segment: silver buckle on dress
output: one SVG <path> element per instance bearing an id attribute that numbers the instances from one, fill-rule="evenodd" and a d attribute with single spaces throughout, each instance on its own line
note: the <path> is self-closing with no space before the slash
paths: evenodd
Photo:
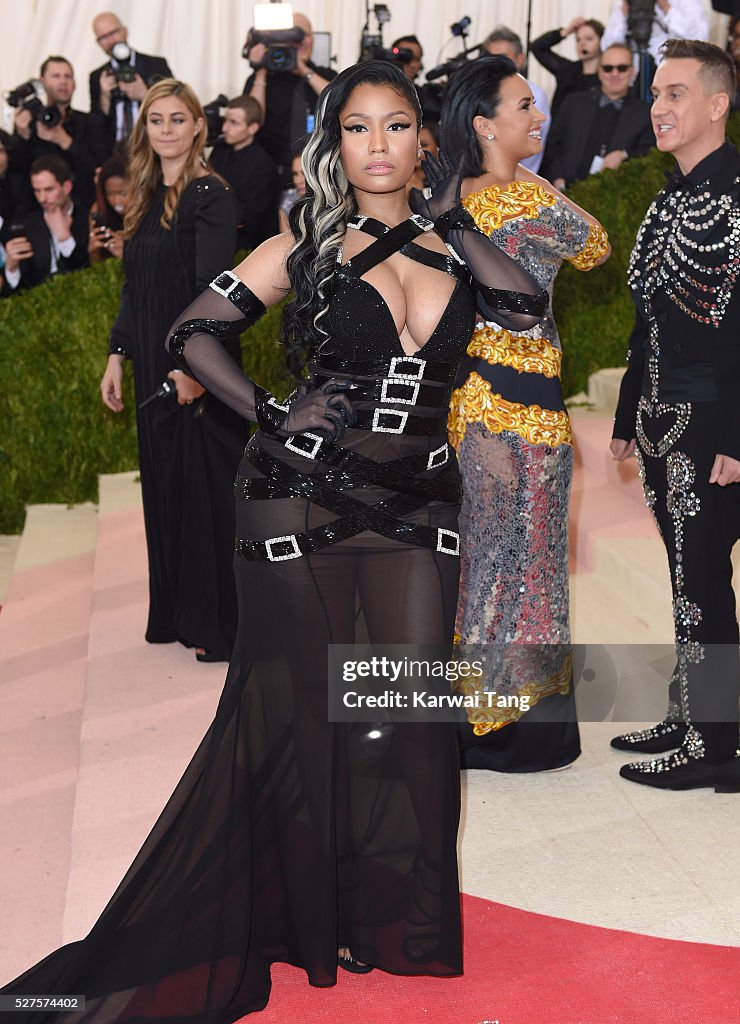
<path id="1" fill-rule="evenodd" d="M 409 219 L 426 233 L 434 228 L 434 222 L 425 218 L 418 214 L 412 214 Z"/>
<path id="2" fill-rule="evenodd" d="M 374 412 L 371 428 L 372 432 L 383 432 L 397 434 L 403 433 L 408 417 L 408 412 L 389 409 L 376 408 Z M 381 425 L 381 418 L 391 419 L 396 418 L 397 422 L 397 426 L 387 426 Z"/>
<path id="3" fill-rule="evenodd" d="M 288 405 L 279 403 L 272 395 L 268 400 L 267 404 L 271 405 L 279 410 L 287 413 L 290 411 Z"/>
<path id="4" fill-rule="evenodd" d="M 397 356 L 391 358 L 388 376 L 402 379 L 420 381 L 422 380 L 424 373 L 426 361 L 418 357 L 408 356 Z M 397 364 L 409 364 L 417 369 L 415 372 L 404 372 L 397 369 Z"/>
<path id="5" fill-rule="evenodd" d="M 209 287 L 227 299 L 232 291 L 233 291 L 242 283 L 240 278 L 230 270 L 226 270 L 221 273 L 211 282 Z M 232 281 L 228 286 L 224 287 L 219 284 L 224 278 L 228 278 Z"/>
<path id="6" fill-rule="evenodd" d="M 298 545 L 297 539 L 295 535 L 288 535 L 269 539 L 264 542 L 266 552 L 268 560 L 276 562 L 300 557 L 302 553 Z M 282 554 L 277 554 L 273 552 L 273 546 L 277 545 L 282 543 L 287 543 L 291 545 L 291 549 L 288 553 Z"/>
<path id="7" fill-rule="evenodd" d="M 427 466 L 427 470 L 438 468 L 446 464 L 449 459 L 449 446 L 446 442 L 444 445 L 430 453 L 428 457 Z"/>
<path id="8" fill-rule="evenodd" d="M 311 459 L 315 459 L 317 453 L 324 439 L 320 436 L 309 432 L 293 435 L 284 440 L 284 447 L 298 454 Z M 299 441 L 303 438 L 308 439 L 313 442 L 309 448 L 301 447 Z"/>
<path id="9" fill-rule="evenodd" d="M 412 381 L 397 377 L 389 377 L 383 379 L 382 384 L 380 401 L 400 404 L 415 405 L 419 395 L 420 385 L 419 381 Z M 411 389 L 411 397 L 408 398 L 388 396 L 388 387 L 395 387 L 401 389 Z"/>
<path id="10" fill-rule="evenodd" d="M 446 553 L 452 555 L 459 555 L 460 551 L 460 538 L 459 534 L 453 531 L 441 528 L 437 528 L 437 552 Z"/>

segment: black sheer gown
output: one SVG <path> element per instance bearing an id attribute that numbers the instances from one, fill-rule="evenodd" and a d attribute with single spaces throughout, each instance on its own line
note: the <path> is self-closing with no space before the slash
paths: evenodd
<path id="1" fill-rule="evenodd" d="M 138 444 L 149 570 L 149 611 L 145 638 L 154 644 L 179 641 L 189 647 L 204 647 L 215 660 L 229 659 L 236 630 L 236 598 L 233 580 L 231 539 L 234 535 L 233 478 L 248 437 L 248 424 L 211 394 L 181 407 L 173 397 L 156 399 L 137 412 Z M 166 189 L 163 185 L 136 233 L 124 247 L 125 282 L 120 311 L 111 333 L 110 350 L 132 358 L 137 405 L 156 391 L 176 364 L 163 345 L 173 320 L 225 265 L 230 265 L 235 251 L 236 211 L 233 197 L 220 180 L 210 175 L 194 180 L 183 192 L 171 231 L 160 225 Z M 239 338 L 228 339 L 230 357 L 241 366 Z"/>
<path id="2" fill-rule="evenodd" d="M 23 1014 L 24 1024 L 130 1024 L 155 1021 L 227 1024 L 267 1004 L 271 962 L 301 966 L 316 987 L 335 983 L 338 946 L 347 945 L 356 957 L 396 974 L 455 975 L 462 969 L 456 842 L 459 808 L 458 752 L 454 724 L 350 725 L 327 722 L 327 644 L 353 642 L 357 594 L 372 642 L 451 644 L 457 594 L 459 475 L 446 434 L 447 407 L 455 369 L 473 330 L 474 298 L 466 271 L 454 258 L 430 251 L 412 240 L 432 224 L 415 217 L 392 229 L 360 218 L 351 225 L 378 239 L 336 273 L 328 319 L 329 341 L 311 362 L 309 388 L 333 377 L 351 382 L 356 420 L 338 443 L 313 433 L 257 432 L 248 444 L 236 478 L 236 573 L 240 615 L 236 644 L 215 720 L 135 861 L 87 938 L 60 949 L 4 989 L 3 993 L 86 993 L 83 1013 Z M 170 347 L 205 385 L 246 416 L 254 417 L 261 390 L 235 370 L 219 339 L 239 332 L 265 308 L 237 276 L 225 271 L 185 313 L 171 336 Z M 440 320 L 425 345 L 411 356 L 404 353 L 385 299 L 362 276 L 381 260 L 396 251 L 440 273 Z M 495 248 L 494 273 L 504 287 L 535 286 Z"/>

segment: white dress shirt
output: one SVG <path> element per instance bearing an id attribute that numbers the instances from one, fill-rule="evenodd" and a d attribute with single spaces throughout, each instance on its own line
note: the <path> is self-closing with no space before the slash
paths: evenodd
<path id="1" fill-rule="evenodd" d="M 656 1 L 654 8 L 654 19 L 648 49 L 656 64 L 660 62 L 660 48 L 668 38 L 696 39 L 707 41 L 709 37 L 707 20 L 701 0 L 672 0 L 667 14 Z M 615 44 L 629 43 L 627 36 L 628 19 L 623 13 L 621 0 L 616 0 L 601 40 L 602 51 Z"/>

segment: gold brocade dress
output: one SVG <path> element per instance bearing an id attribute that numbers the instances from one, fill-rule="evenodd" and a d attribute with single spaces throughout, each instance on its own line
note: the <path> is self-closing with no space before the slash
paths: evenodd
<path id="1" fill-rule="evenodd" d="M 462 559 L 456 633 L 462 654 L 476 645 L 486 645 L 486 672 L 479 680 L 465 683 L 467 691 L 483 690 L 495 696 L 479 697 L 461 736 L 463 766 L 505 771 L 536 771 L 568 764 L 581 752 L 572 691 L 569 621 L 568 568 L 568 514 L 573 462 L 572 433 L 560 385 L 561 349 L 551 305 L 542 321 L 533 329 L 515 335 L 492 322 L 478 325 L 462 363 L 451 402 L 449 437 L 458 453 L 464 493 L 460 522 Z M 515 181 L 506 187 L 487 187 L 462 200 L 479 227 L 552 294 L 553 283 L 564 258 L 582 271 L 593 268 L 608 246 L 604 229 L 594 228 L 555 193 L 529 181 Z"/>

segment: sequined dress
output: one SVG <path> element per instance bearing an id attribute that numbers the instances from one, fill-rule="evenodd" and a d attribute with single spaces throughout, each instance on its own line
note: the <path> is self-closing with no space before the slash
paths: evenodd
<path id="1" fill-rule="evenodd" d="M 364 220 L 361 229 L 379 239 L 338 270 L 327 321 L 331 341 L 310 365 L 313 384 L 332 376 L 350 381 L 357 420 L 338 444 L 306 432 L 282 439 L 257 431 L 247 447 L 236 478 L 236 576 L 240 617 L 233 657 L 214 721 L 137 858 L 87 938 L 62 948 L 8 986 L 3 992 L 76 992 L 88 996 L 84 1013 L 20 1014 L 24 1024 L 230 1023 L 268 1003 L 271 964 L 280 960 L 303 968 L 313 986 L 335 983 L 338 945 L 348 945 L 356 957 L 395 974 L 453 975 L 462 971 L 456 840 L 459 809 L 458 751 L 454 725 L 441 723 L 346 725 L 327 722 L 327 644 L 353 642 L 358 596 L 370 636 L 386 643 L 445 644 L 451 649 L 459 570 L 457 522 L 460 488 L 456 460 L 447 440 L 446 419 L 455 370 L 474 326 L 474 299 L 467 270 L 454 259 L 412 243 L 431 224 L 414 221 L 392 230 Z M 448 297 L 429 339 L 413 356 L 404 353 L 389 307 L 363 274 L 399 248 L 403 255 L 432 267 Z M 187 336 L 187 325 L 208 322 L 243 330 L 242 316 L 260 302 L 231 272 L 223 273 L 185 315 L 185 341 L 170 344 L 193 365 L 199 342 L 221 344 L 216 336 Z M 255 387 L 224 358 L 230 380 L 248 389 Z M 216 365 L 217 352 L 208 349 L 207 365 Z"/>
<path id="2" fill-rule="evenodd" d="M 449 422 L 450 440 L 457 450 L 463 480 L 461 582 L 455 632 L 462 652 L 466 645 L 487 645 L 487 676 L 467 689 L 482 687 L 496 694 L 495 707 L 480 707 L 469 715 L 471 725 L 460 729 L 464 766 L 506 771 L 534 771 L 570 763 L 581 751 L 572 700 L 568 584 L 568 516 L 573 460 L 571 428 L 560 385 L 561 346 L 551 307 L 544 318 L 532 331 L 512 332 L 491 321 L 478 326 L 470 343 L 453 392 Z M 582 270 L 591 269 L 606 250 L 606 236 L 550 191 L 528 181 L 515 181 L 505 188 L 493 186 L 468 195 L 462 203 L 481 228 L 510 256 L 524 266 L 549 294 L 563 259 Z"/>

